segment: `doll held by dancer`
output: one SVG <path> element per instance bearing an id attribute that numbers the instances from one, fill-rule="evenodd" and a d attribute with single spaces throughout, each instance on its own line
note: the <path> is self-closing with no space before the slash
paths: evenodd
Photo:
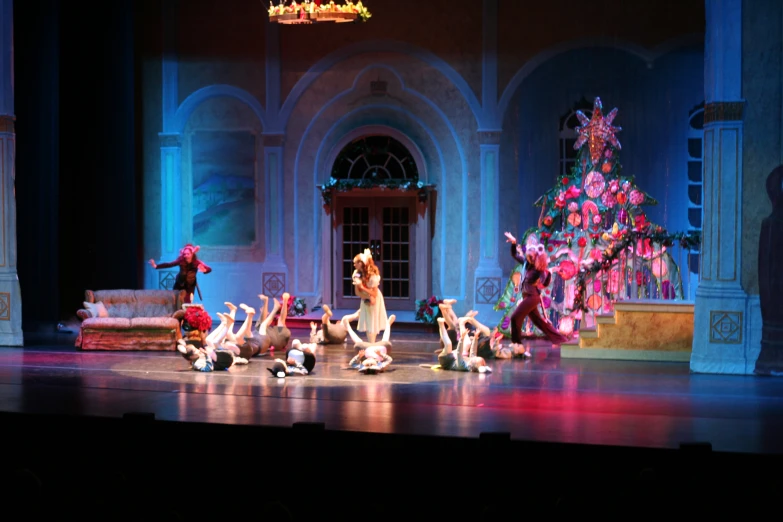
<path id="1" fill-rule="evenodd" d="M 388 353 L 392 346 L 390 339 L 390 329 L 396 318 L 395 314 L 388 317 L 383 336 L 381 341 L 371 342 L 365 342 L 361 340 L 351 327 L 349 321 L 345 323 L 348 330 L 348 333 L 358 350 L 357 354 L 349 361 L 347 369 L 355 369 L 364 374 L 374 374 L 382 372 L 394 361 Z"/>
<path id="2" fill-rule="evenodd" d="M 278 378 L 284 378 L 291 375 L 307 375 L 311 373 L 316 363 L 316 358 L 315 351 L 318 344 L 312 343 L 302 343 L 299 339 L 292 340 L 292 347 L 286 352 L 285 359 L 277 358 L 274 362 L 271 368 L 266 368 L 272 375 Z"/>

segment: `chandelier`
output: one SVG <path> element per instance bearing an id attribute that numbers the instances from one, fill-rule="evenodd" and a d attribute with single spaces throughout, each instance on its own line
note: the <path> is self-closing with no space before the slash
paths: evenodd
<path id="1" fill-rule="evenodd" d="M 348 22 L 367 21 L 371 16 L 370 12 L 363 6 L 361 0 L 355 4 L 349 0 L 340 6 L 333 1 L 325 2 L 321 0 L 305 0 L 299 3 L 294 0 L 286 6 L 286 0 L 281 0 L 276 7 L 270 0 L 268 11 L 270 22 L 284 24 L 308 24 L 328 22 L 341 23 Z"/>

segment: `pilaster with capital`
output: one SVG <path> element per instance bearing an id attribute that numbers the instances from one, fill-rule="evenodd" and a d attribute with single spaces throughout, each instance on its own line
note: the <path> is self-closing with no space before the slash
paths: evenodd
<path id="1" fill-rule="evenodd" d="M 284 258 L 284 244 L 283 239 L 284 223 L 283 156 L 284 134 L 263 134 L 262 138 L 265 172 L 265 218 L 266 258 L 264 263 L 265 271 L 284 274 L 284 281 L 288 280 L 288 271 Z"/>
<path id="2" fill-rule="evenodd" d="M 481 192 L 480 203 L 480 256 L 475 275 L 475 307 L 480 312 L 484 312 L 483 316 L 490 312 L 500 296 L 502 286 L 502 271 L 498 260 L 499 250 L 498 240 L 499 230 L 499 214 L 498 203 L 500 198 L 499 189 L 499 163 L 500 131 L 482 131 L 478 133 L 480 152 Z"/>
<path id="3" fill-rule="evenodd" d="M 160 133 L 161 175 L 161 259 L 170 260 L 176 257 L 183 241 L 182 222 L 182 193 L 181 156 L 182 147 L 180 133 Z"/>
<path id="4" fill-rule="evenodd" d="M 15 186 L 15 131 L 13 69 L 13 0 L 0 0 L 0 234 L 0 346 L 23 346 L 21 291 L 17 269 L 17 236 Z"/>
<path id="5" fill-rule="evenodd" d="M 703 175 L 704 213 L 699 286 L 696 291 L 694 319 L 694 336 L 690 366 L 693 372 L 741 374 L 751 373 L 759 351 L 750 345 L 749 317 L 755 312 L 750 309 L 748 296 L 742 286 L 742 165 L 743 115 L 745 103 L 741 96 L 741 66 L 742 0 L 716 0 L 706 4 L 707 28 L 705 48 L 704 170 Z"/>

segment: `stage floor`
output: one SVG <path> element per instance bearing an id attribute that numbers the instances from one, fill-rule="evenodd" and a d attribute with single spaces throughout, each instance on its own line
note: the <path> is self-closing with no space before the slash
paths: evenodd
<path id="1" fill-rule="evenodd" d="M 354 352 L 353 345 L 320 347 L 314 374 L 276 379 L 267 370 L 272 361 L 270 357 L 254 358 L 248 366 L 237 366 L 227 372 L 199 373 L 191 370 L 189 364 L 176 352 L 84 352 L 74 349 L 71 336 L 61 334 L 42 339 L 26 335 L 26 348 L 0 348 L 0 411 L 118 417 L 130 412 L 149 412 L 159 420 L 290 427 L 295 422 L 321 422 L 329 430 L 468 437 L 476 437 L 483 432 L 509 432 L 513 440 L 523 440 L 652 448 L 676 448 L 683 442 L 708 442 L 719 452 L 783 454 L 783 379 L 748 376 L 691 375 L 687 363 L 666 363 L 560 359 L 559 351 L 543 341 L 531 341 L 532 360 L 491 361 L 492 374 L 435 371 L 418 365 L 436 363 L 437 334 L 404 332 L 392 337 L 394 362 L 384 375 L 363 375 L 343 369 Z M 308 330 L 293 330 L 294 338 L 307 339 Z"/>

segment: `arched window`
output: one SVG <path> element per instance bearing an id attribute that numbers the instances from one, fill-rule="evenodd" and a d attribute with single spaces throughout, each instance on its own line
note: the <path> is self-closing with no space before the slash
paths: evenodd
<path id="1" fill-rule="evenodd" d="M 581 125 L 576 115 L 577 110 L 581 110 L 589 119 L 592 115 L 593 103 L 583 98 L 573 106 L 571 110 L 560 118 L 559 129 L 559 158 L 560 176 L 569 175 L 575 163 L 578 151 L 574 149 L 574 145 L 579 135 L 575 129 Z"/>
<path id="2" fill-rule="evenodd" d="M 695 231 L 701 231 L 703 219 L 703 138 L 704 116 L 704 102 L 689 111 L 687 140 L 688 160 L 687 176 L 688 208 L 688 215 L 689 229 Z M 698 273 L 699 261 L 699 255 L 695 252 L 690 258 L 689 268 L 692 273 Z"/>
<path id="3" fill-rule="evenodd" d="M 365 136 L 352 142 L 345 146 L 336 159 L 331 176 L 335 179 L 368 180 L 380 181 L 387 179 L 418 181 L 419 176 L 416 164 L 408 149 L 396 140 L 388 136 Z"/>

